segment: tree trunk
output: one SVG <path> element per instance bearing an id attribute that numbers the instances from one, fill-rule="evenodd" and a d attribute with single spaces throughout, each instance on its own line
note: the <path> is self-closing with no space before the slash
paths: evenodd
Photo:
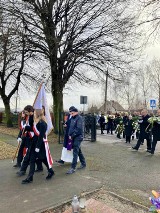
<path id="1" fill-rule="evenodd" d="M 59 85 L 54 85 L 54 90 L 52 91 L 53 101 L 53 108 L 54 124 L 54 132 L 57 134 L 61 134 L 62 132 L 62 128 L 61 121 L 63 121 L 63 89 L 61 89 L 60 90 Z"/>
<path id="2" fill-rule="evenodd" d="M 5 108 L 6 121 L 7 127 L 13 127 L 12 118 L 10 107 L 10 100 L 6 97 L 2 97 L 2 98 Z"/>
<path id="3" fill-rule="evenodd" d="M 158 89 L 159 89 L 158 93 L 159 91 L 158 98 L 158 107 L 160 110 L 160 86 Z"/>

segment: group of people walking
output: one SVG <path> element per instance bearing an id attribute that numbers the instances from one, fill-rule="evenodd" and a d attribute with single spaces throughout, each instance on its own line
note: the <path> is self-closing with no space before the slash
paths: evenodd
<path id="1" fill-rule="evenodd" d="M 19 149 L 17 159 L 17 163 L 13 166 L 21 169 L 17 172 L 18 177 L 19 176 L 24 176 L 29 165 L 29 171 L 28 175 L 26 179 L 22 180 L 22 184 L 26 184 L 32 182 L 33 180 L 34 172 L 41 171 L 43 170 L 42 161 L 46 167 L 48 171 L 48 176 L 47 174 L 46 179 L 50 179 L 54 174 L 54 172 L 52 168 L 53 161 L 52 157 L 50 153 L 49 147 L 47 139 L 47 122 L 45 116 L 45 108 L 39 109 L 33 109 L 32 105 L 27 105 L 24 109 L 22 113 L 22 118 L 21 122 L 20 129 L 17 140 L 19 145 Z M 37 169 L 35 169 L 35 164 L 37 164 Z"/>
<path id="2" fill-rule="evenodd" d="M 137 143 L 134 147 L 131 147 L 135 150 L 138 150 L 142 142 L 143 145 L 144 139 L 146 139 L 147 143 L 147 152 L 151 153 L 149 154 L 154 154 L 157 142 L 158 141 L 160 141 L 160 110 L 157 110 L 157 112 L 156 116 L 152 115 L 149 115 L 147 110 L 145 109 L 143 109 L 141 115 L 142 115 L 140 119 L 138 120 L 139 126 L 139 137 Z"/>
<path id="3" fill-rule="evenodd" d="M 26 179 L 22 180 L 22 184 L 27 184 L 33 181 L 34 172 L 43 171 L 43 167 L 42 162 L 46 166 L 48 173 L 46 177 L 47 180 L 51 179 L 55 173 L 52 167 L 53 161 L 50 151 L 48 142 L 47 137 L 47 121 L 45 115 L 45 109 L 43 105 L 41 109 L 34 109 L 31 105 L 27 105 L 22 112 L 22 116 L 21 120 L 20 129 L 17 139 L 19 151 L 18 149 L 17 163 L 13 167 L 21 169 L 17 173 L 18 176 L 22 176 L 26 174 L 26 171 L 29 165 L 29 171 L 28 175 Z M 86 162 L 81 150 L 81 143 L 83 139 L 83 128 L 82 119 L 80 115 L 78 114 L 78 110 L 73 106 L 69 108 L 70 115 L 64 125 L 66 129 L 64 140 L 64 145 L 71 154 L 72 152 L 71 164 L 71 168 L 67 172 L 67 174 L 71 174 L 75 172 L 78 159 L 80 160 L 81 164 L 79 169 L 86 168 Z M 62 163 L 61 159 L 60 162 L 58 163 Z"/>
<path id="4" fill-rule="evenodd" d="M 46 177 L 47 180 L 51 179 L 55 174 L 55 173 L 52 167 L 53 161 L 50 151 L 48 142 L 47 137 L 47 121 L 45 115 L 45 108 L 43 105 L 41 109 L 34 109 L 31 105 L 27 105 L 22 112 L 21 122 L 20 126 L 20 130 L 17 139 L 19 151 L 18 150 L 17 163 L 13 166 L 20 169 L 17 173 L 18 176 L 22 176 L 26 174 L 26 171 L 29 165 L 29 171 L 28 175 L 26 179 L 22 180 L 22 184 L 27 184 L 33 181 L 33 177 L 35 172 L 43 171 L 43 167 L 42 163 L 46 166 L 48 173 Z M 135 113 L 132 115 L 128 115 L 127 113 L 123 116 L 116 114 L 115 118 L 111 115 L 108 116 L 107 128 L 107 134 L 113 134 L 113 130 L 117 135 L 117 139 L 122 137 L 126 139 L 126 143 L 130 143 L 132 139 L 136 138 L 137 142 L 135 146 L 132 147 L 132 149 L 138 151 L 139 147 L 143 144 L 146 138 L 147 144 L 147 153 L 154 154 L 157 142 L 160 141 L 160 108 L 157 112 L 157 115 L 149 115 L 147 110 L 143 109 L 140 113 Z M 76 171 L 77 163 L 79 160 L 81 164 L 78 169 L 84 169 L 86 166 L 86 161 L 81 149 L 81 144 L 83 140 L 83 129 L 84 127 L 82 118 L 79 114 L 77 108 L 72 105 L 69 109 L 69 114 L 64 124 L 65 131 L 64 140 L 61 156 L 61 158 L 56 162 L 63 165 L 66 161 L 71 163 L 71 168 L 65 174 L 72 174 Z M 101 134 L 105 133 L 104 132 L 104 125 L 106 124 L 105 120 L 104 115 L 101 115 L 99 121 L 101 128 Z"/>
<path id="5" fill-rule="evenodd" d="M 140 145 L 143 145 L 145 138 L 147 142 L 147 149 L 146 151 L 151 154 L 154 154 L 157 142 L 158 141 L 160 141 L 160 109 L 156 111 L 158 112 L 154 116 L 153 113 L 149 114 L 147 110 L 143 109 L 141 113 L 137 112 L 133 113 L 133 115 L 128 115 L 128 113 L 126 113 L 122 116 L 121 114 L 117 113 L 114 118 L 112 115 L 109 115 L 107 119 L 109 121 L 105 122 L 105 119 L 103 113 L 99 119 L 100 123 L 99 121 L 101 128 L 101 134 L 105 133 L 104 132 L 104 126 L 106 125 L 107 134 L 110 132 L 112 135 L 114 129 L 118 139 L 122 137 L 126 139 L 126 143 L 130 143 L 132 138 L 133 139 L 137 139 L 137 141 L 136 145 L 132 147 L 132 149 L 138 151 Z"/>

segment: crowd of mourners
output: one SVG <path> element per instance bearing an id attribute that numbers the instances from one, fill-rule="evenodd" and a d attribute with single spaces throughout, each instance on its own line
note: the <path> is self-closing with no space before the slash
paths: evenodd
<path id="1" fill-rule="evenodd" d="M 131 141 L 132 140 L 137 139 L 137 141 L 136 145 L 131 148 L 134 150 L 138 150 L 141 144 L 142 145 L 143 145 L 145 138 L 147 142 L 147 152 L 151 154 L 154 154 L 157 142 L 158 141 L 160 141 L 160 109 L 157 110 L 156 114 L 150 113 L 145 109 L 144 109 L 140 112 L 134 112 L 133 114 L 125 113 L 117 113 L 114 115 L 108 115 L 106 119 L 103 113 L 99 118 L 98 121 L 101 130 L 101 134 L 104 134 L 105 129 L 106 130 L 108 135 L 109 133 L 113 134 L 113 131 L 119 139 L 124 138 L 126 143 L 130 143 Z"/>
<path id="2" fill-rule="evenodd" d="M 46 115 L 44 106 L 40 109 L 34 109 L 31 105 L 27 105 L 22 112 L 21 122 L 20 126 L 20 130 L 17 139 L 18 144 L 17 151 L 18 149 L 17 163 L 13 166 L 16 168 L 20 168 L 16 175 L 21 176 L 25 175 L 28 167 L 29 167 L 29 171 L 27 176 L 23 181 L 22 179 L 22 184 L 27 184 L 32 182 L 33 180 L 34 173 L 43 171 L 43 163 L 46 167 L 48 173 L 46 177 L 47 180 L 51 179 L 55 174 L 55 173 L 52 167 L 53 161 L 50 150 L 49 145 L 47 138 L 49 125 L 47 123 Z M 127 113 L 117 113 L 114 115 L 108 115 L 106 119 L 102 113 L 98 120 L 99 126 L 100 124 L 101 134 L 104 134 L 104 131 L 113 135 L 113 132 L 120 139 L 125 138 L 126 143 L 130 143 L 132 139 L 137 139 L 137 144 L 131 148 L 137 151 L 141 145 L 143 145 L 145 138 L 147 142 L 147 153 L 154 154 L 157 142 L 160 141 L 160 108 L 156 114 L 150 113 L 145 109 L 140 112 L 134 112 L 132 115 Z M 66 162 L 71 164 L 71 168 L 65 174 L 73 174 L 77 169 L 86 169 L 86 161 L 81 149 L 81 142 L 83 141 L 84 121 L 82 117 L 78 114 L 78 109 L 73 106 L 70 106 L 68 116 L 63 124 L 65 131 L 63 146 L 60 159 L 55 162 L 62 164 Z M 78 161 L 80 161 L 80 166 L 76 169 Z M 90 131 L 87 127 L 86 131 Z"/>

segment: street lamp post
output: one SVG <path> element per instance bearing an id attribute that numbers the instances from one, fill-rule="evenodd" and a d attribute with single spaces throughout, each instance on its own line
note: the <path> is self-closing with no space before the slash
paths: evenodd
<path id="1" fill-rule="evenodd" d="M 105 91 L 104 104 L 104 113 L 106 111 L 107 105 L 107 97 L 108 83 L 108 67 L 106 73 L 105 87 Z"/>

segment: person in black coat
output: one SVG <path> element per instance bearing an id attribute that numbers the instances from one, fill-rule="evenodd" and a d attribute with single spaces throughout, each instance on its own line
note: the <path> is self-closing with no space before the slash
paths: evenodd
<path id="1" fill-rule="evenodd" d="M 142 142 L 143 144 L 145 138 L 147 141 L 147 152 L 151 151 L 151 141 L 150 132 L 149 134 L 146 130 L 149 124 L 148 118 L 149 120 L 150 116 L 148 115 L 148 111 L 145 109 L 143 109 L 141 113 L 142 117 L 138 120 L 139 126 L 140 124 L 140 129 L 139 138 L 136 145 L 133 147 L 132 148 L 132 149 L 137 150 L 138 150 Z"/>
<path id="2" fill-rule="evenodd" d="M 68 133 L 69 131 L 71 120 L 71 116 L 72 118 L 71 114 L 71 110 L 76 107 L 72 106 L 69 108 L 69 115 L 68 113 L 67 119 L 64 124 L 63 127 L 64 125 L 64 133 L 65 131 L 64 138 L 63 147 L 66 148 L 67 148 L 68 143 L 69 139 Z M 58 163 L 63 165 L 65 162 L 64 160 L 60 159 L 56 161 Z M 62 151 L 63 153 L 63 148 Z"/>
<path id="3" fill-rule="evenodd" d="M 12 167 L 17 168 L 21 168 L 21 164 L 23 159 L 23 153 L 24 149 L 26 146 L 26 137 L 22 137 L 23 131 L 26 124 L 27 118 L 27 117 L 24 110 L 23 110 L 21 114 L 21 118 L 20 127 L 19 133 L 17 137 L 18 146 L 19 146 L 18 154 L 17 159 L 17 163 Z"/>
<path id="4" fill-rule="evenodd" d="M 123 118 L 123 123 L 125 126 L 125 124 L 128 119 L 128 113 L 124 113 L 122 120 Z M 123 132 L 123 138 L 125 138 L 125 129 Z"/>
<path id="5" fill-rule="evenodd" d="M 133 122 L 132 117 L 130 114 L 127 119 L 126 117 L 124 124 L 125 129 L 124 133 L 125 132 L 126 143 L 129 142 L 130 144 L 131 139 L 131 135 L 132 135 L 134 131 L 133 126 Z"/>
<path id="6" fill-rule="evenodd" d="M 24 154 L 24 149 L 29 150 L 31 141 L 33 137 L 33 114 L 34 110 L 32 106 L 30 105 L 28 105 L 24 107 L 23 114 L 24 120 L 21 121 L 21 125 L 19 135 L 18 133 L 18 138 L 17 140 L 20 145 L 17 158 L 17 164 L 13 166 L 16 167 L 22 168 L 20 167 L 23 165 L 23 161 L 25 160 L 27 153 L 25 153 L 26 154 L 24 158 Z M 41 169 L 42 169 L 42 165 L 39 163 L 37 163 L 37 167 Z M 21 176 L 21 172 L 18 172 L 16 173 Z M 22 172 L 23 174 L 26 172 Z M 21 165 L 21 161 L 22 163 L 22 165 Z M 21 171 L 21 169 L 19 170 Z"/>
<path id="7" fill-rule="evenodd" d="M 50 153 L 49 147 L 46 134 L 47 128 L 47 124 L 46 119 L 44 115 L 44 111 L 41 109 L 35 109 L 34 112 L 34 125 L 33 129 L 34 131 L 34 135 L 31 146 L 30 147 L 29 157 L 30 167 L 29 173 L 26 179 L 24 180 L 22 180 L 22 184 L 27 184 L 33 181 L 33 177 L 35 170 L 35 166 L 36 160 L 37 158 L 41 160 L 45 165 L 47 167 L 48 173 L 47 177 L 46 178 L 47 180 L 51 178 L 54 174 L 54 172 L 52 168 L 53 161 L 52 157 Z"/>
<path id="8" fill-rule="evenodd" d="M 114 123 L 114 119 L 112 115 L 109 115 L 107 119 L 108 119 L 107 126 L 107 135 L 111 130 L 111 134 L 113 134 Z"/>
<path id="9" fill-rule="evenodd" d="M 149 151 L 149 153 L 154 154 L 156 145 L 158 140 L 159 142 L 160 140 L 160 109 L 158 109 L 157 112 L 157 117 L 155 121 L 153 123 L 153 127 L 151 131 L 153 136 L 152 147 L 151 146 L 151 151 Z"/>
<path id="10" fill-rule="evenodd" d="M 104 114 L 101 114 L 101 115 L 98 122 L 100 125 L 101 130 L 101 134 L 104 134 L 103 130 L 104 132 L 105 123 L 105 119 Z"/>
<path id="11" fill-rule="evenodd" d="M 24 111 L 26 116 L 25 123 L 22 130 L 21 129 L 21 134 L 20 133 L 19 136 L 21 135 L 22 140 L 22 143 L 24 140 L 25 144 L 23 142 L 20 147 L 18 154 L 17 161 L 18 162 L 22 161 L 22 164 L 19 171 L 16 173 L 18 176 L 22 176 L 25 175 L 27 168 L 29 164 L 30 154 L 30 149 L 31 145 L 33 142 L 34 136 L 33 125 L 34 121 L 33 117 L 34 109 L 31 105 L 28 105 L 24 107 Z M 36 172 L 39 171 L 43 171 L 43 168 L 42 163 L 38 158 L 36 161 L 37 167 Z M 25 146 L 27 149 L 27 151 L 24 158 L 23 157 L 23 150 Z"/>

